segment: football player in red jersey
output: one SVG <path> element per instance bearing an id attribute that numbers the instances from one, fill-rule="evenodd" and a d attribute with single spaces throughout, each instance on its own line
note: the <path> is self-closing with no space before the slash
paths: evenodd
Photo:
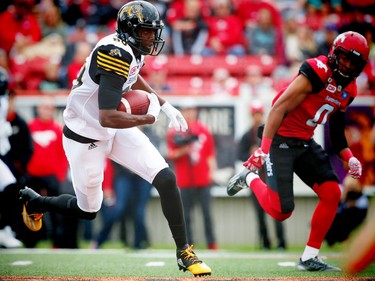
<path id="1" fill-rule="evenodd" d="M 328 56 L 320 56 L 306 60 L 300 68 L 298 73 L 288 87 L 280 92 L 274 99 L 271 110 L 264 126 L 259 129 L 258 134 L 261 139 L 261 146 L 243 164 L 246 168 L 229 180 L 227 187 L 227 194 L 232 196 L 244 188 L 250 187 L 265 211 L 275 219 L 282 221 L 290 217 L 294 209 L 293 180 L 293 173 L 297 174 L 320 198 L 312 217 L 310 234 L 304 251 L 297 266 L 299 270 L 312 271 L 340 271 L 340 268 L 328 265 L 318 257 L 319 251 L 325 236 L 335 216 L 340 198 L 339 180 L 330 163 L 328 155 L 323 149 L 313 138 L 314 131 L 318 124 L 325 124 L 329 119 L 330 129 L 330 138 L 332 145 L 340 157 L 348 163 L 350 175 L 354 178 L 360 178 L 362 171 L 362 166 L 358 159 L 354 156 L 349 148 L 344 132 L 345 122 L 345 111 L 357 95 L 356 77 L 361 73 L 367 62 L 369 54 L 369 47 L 365 37 L 355 32 L 350 31 L 341 34 L 335 39 Z M 266 181 L 262 181 L 257 173 L 260 168 L 265 172 Z"/>
<path id="2" fill-rule="evenodd" d="M 86 60 L 74 83 L 64 111 L 64 128 L 63 145 L 70 167 L 75 195 L 63 194 L 56 197 L 48 196 L 41 196 L 30 188 L 21 189 L 21 198 L 24 205 L 24 223 L 31 229 L 37 231 L 41 226 L 43 213 L 48 211 L 89 220 L 94 219 L 101 206 L 103 199 L 102 183 L 105 159 L 108 158 L 132 171 L 153 185 L 160 195 L 161 206 L 176 246 L 177 263 L 180 270 L 189 271 L 196 276 L 211 275 L 211 269 L 197 257 L 193 250 L 193 246 L 188 244 L 181 198 L 174 173 L 160 153 L 153 145 L 148 138 L 137 126 L 156 123 L 160 110 L 167 116 L 176 130 L 186 131 L 188 126 L 184 118 L 180 112 L 157 94 L 139 73 L 144 64 L 145 55 L 157 56 L 165 44 L 161 34 L 164 24 L 156 7 L 147 1 L 129 1 L 118 11 L 116 32 L 101 39 L 96 45 Z M 142 115 L 133 115 L 117 110 L 123 92 L 129 92 L 132 88 L 148 91 L 150 103 L 147 114 Z"/>

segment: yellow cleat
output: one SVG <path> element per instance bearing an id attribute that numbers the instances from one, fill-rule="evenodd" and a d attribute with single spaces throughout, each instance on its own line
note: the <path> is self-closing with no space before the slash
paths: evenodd
<path id="1" fill-rule="evenodd" d="M 43 214 L 30 214 L 30 216 L 27 212 L 25 203 L 24 205 L 23 203 L 23 213 L 22 211 L 23 220 L 24 224 L 32 231 L 38 231 L 41 229 L 42 225 L 42 220 Z"/>
<path id="2" fill-rule="evenodd" d="M 179 268 L 179 270 L 183 270 L 184 272 L 188 270 L 189 271 L 196 277 L 203 276 L 207 276 L 211 275 L 212 271 L 210 267 L 208 267 L 205 263 L 198 259 L 198 258 L 192 249 L 194 245 L 188 246 L 190 245 L 186 245 L 183 249 L 177 249 L 177 261 Z"/>
<path id="3" fill-rule="evenodd" d="M 41 209 L 37 207 L 37 202 L 39 197 L 41 196 L 32 189 L 27 187 L 24 187 L 26 188 L 20 190 L 19 195 L 20 193 L 20 200 L 22 201 L 23 205 L 23 213 L 22 211 L 23 220 L 26 226 L 32 231 L 38 231 L 41 229 L 42 225 L 42 219 L 43 213 Z"/>

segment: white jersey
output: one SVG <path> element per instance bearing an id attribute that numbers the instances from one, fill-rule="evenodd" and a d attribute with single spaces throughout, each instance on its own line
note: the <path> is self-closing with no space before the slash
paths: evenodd
<path id="1" fill-rule="evenodd" d="M 9 106 L 9 99 L 8 95 L 4 95 L 0 96 L 0 155 L 4 155 L 8 153 L 11 147 L 10 146 L 9 137 L 12 133 L 12 128 L 10 122 L 7 121 L 7 117 Z"/>
<path id="2" fill-rule="evenodd" d="M 99 75 L 103 73 L 120 76 L 126 80 L 122 88 L 122 92 L 130 90 L 132 85 L 136 82 L 139 72 L 144 63 L 144 55 L 137 59 L 129 45 L 119 39 L 115 33 L 105 37 L 99 41 L 91 53 L 87 58 L 76 80 L 74 80 L 72 90 L 68 98 L 67 105 L 63 115 L 65 124 L 68 128 L 77 134 L 91 139 L 100 140 L 107 140 L 113 137 L 118 129 L 102 127 L 99 121 L 99 106 L 98 101 Z"/>

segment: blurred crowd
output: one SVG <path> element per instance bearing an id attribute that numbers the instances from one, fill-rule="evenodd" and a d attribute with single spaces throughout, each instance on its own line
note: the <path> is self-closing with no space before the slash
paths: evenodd
<path id="1" fill-rule="evenodd" d="M 297 66 L 308 57 L 328 54 L 330 44 L 338 33 L 349 30 L 357 31 L 366 37 L 371 47 L 370 62 L 363 73 L 359 78 L 360 94 L 368 95 L 375 92 L 375 56 L 374 45 L 375 5 L 367 4 L 368 1 L 334 0 L 330 1 L 295 0 L 161 0 L 151 2 L 158 8 L 165 22 L 164 39 L 166 43 L 162 53 L 168 56 L 183 56 L 196 55 L 204 57 L 213 56 L 257 56 L 268 55 L 277 60 L 277 66 L 271 74 L 273 85 L 276 90 L 287 82 Z M 107 34 L 115 32 L 117 10 L 128 1 L 124 0 L 3 0 L 0 5 L 0 22 L 6 23 L 6 28 L 0 29 L 0 65 L 10 71 L 12 88 L 18 90 L 38 90 L 49 91 L 70 88 L 86 57 L 98 40 Z M 225 92 L 231 94 L 237 94 L 239 89 L 233 79 L 245 80 L 245 73 L 239 77 L 230 77 L 231 73 L 222 70 L 212 74 L 207 93 Z M 229 84 L 229 91 L 216 87 L 218 83 Z M 206 83 L 197 79 L 194 83 Z"/>

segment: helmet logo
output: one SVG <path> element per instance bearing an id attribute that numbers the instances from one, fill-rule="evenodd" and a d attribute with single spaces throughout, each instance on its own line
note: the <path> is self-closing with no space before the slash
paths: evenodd
<path id="1" fill-rule="evenodd" d="M 128 7 L 124 8 L 120 15 L 121 18 L 126 12 L 130 18 L 134 16 L 136 16 L 138 18 L 139 22 L 143 22 L 142 11 L 141 13 L 142 9 L 141 5 L 137 4 L 133 4 L 135 5 L 131 5 Z"/>
<path id="2" fill-rule="evenodd" d="M 340 39 L 342 44 L 344 42 L 346 38 L 346 34 L 345 33 L 341 33 L 343 34 L 338 35 L 334 43 L 335 43 L 336 46 L 336 44 Z"/>

